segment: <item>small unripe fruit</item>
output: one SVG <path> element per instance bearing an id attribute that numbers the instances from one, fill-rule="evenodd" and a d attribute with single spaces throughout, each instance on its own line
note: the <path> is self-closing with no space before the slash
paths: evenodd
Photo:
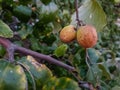
<path id="1" fill-rule="evenodd" d="M 77 41 L 79 44 L 80 45 L 85 48 L 90 48 L 94 46 L 97 42 L 97 38 L 98 40 L 97 35 L 96 29 L 92 26 L 90 25 L 84 25 L 86 26 L 82 26 L 78 29 L 77 34 Z"/>
<path id="2" fill-rule="evenodd" d="M 75 27 L 73 25 L 69 25 L 65 27 L 60 31 L 60 37 L 61 41 L 65 43 L 69 43 L 70 42 L 76 38 L 76 34 Z"/>

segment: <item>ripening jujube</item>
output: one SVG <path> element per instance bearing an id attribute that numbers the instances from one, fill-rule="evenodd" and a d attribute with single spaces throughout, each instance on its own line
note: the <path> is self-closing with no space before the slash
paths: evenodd
<path id="1" fill-rule="evenodd" d="M 76 34 L 75 27 L 72 25 L 67 25 L 69 26 L 65 26 L 60 32 L 60 37 L 61 41 L 65 43 L 69 43 L 70 42 L 76 38 Z"/>
<path id="2" fill-rule="evenodd" d="M 77 40 L 78 44 L 85 48 L 90 48 L 94 46 L 95 46 L 95 45 L 97 42 L 98 36 L 97 38 L 97 33 L 95 27 L 94 27 L 91 25 L 84 25 L 86 26 L 81 26 L 78 28 L 77 35 Z"/>

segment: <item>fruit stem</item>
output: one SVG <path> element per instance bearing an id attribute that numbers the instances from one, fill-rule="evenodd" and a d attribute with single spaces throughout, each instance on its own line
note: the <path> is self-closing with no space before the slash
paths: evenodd
<path id="1" fill-rule="evenodd" d="M 79 20 L 79 16 L 78 5 L 78 0 L 75 0 L 75 5 L 76 15 L 77 27 L 77 29 L 80 25 L 81 26 L 85 25 L 82 20 Z"/>

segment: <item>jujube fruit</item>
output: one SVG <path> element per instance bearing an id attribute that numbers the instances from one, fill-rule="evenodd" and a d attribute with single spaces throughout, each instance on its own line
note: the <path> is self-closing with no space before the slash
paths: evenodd
<path id="1" fill-rule="evenodd" d="M 67 43 L 68 43 L 75 39 L 76 35 L 75 27 L 73 25 L 69 25 L 65 27 L 60 31 L 60 38 L 62 42 Z"/>
<path id="2" fill-rule="evenodd" d="M 97 42 L 97 38 L 98 40 L 97 35 L 96 29 L 92 26 L 90 25 L 86 25 L 84 26 L 80 26 L 82 27 L 78 28 L 77 35 L 77 40 L 78 44 L 85 48 L 90 48 L 94 46 Z"/>

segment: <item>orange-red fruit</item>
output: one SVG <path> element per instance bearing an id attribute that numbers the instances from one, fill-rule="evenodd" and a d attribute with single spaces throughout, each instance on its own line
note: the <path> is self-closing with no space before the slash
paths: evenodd
<path id="1" fill-rule="evenodd" d="M 76 38 L 76 34 L 75 27 L 73 25 L 69 25 L 65 27 L 60 31 L 60 37 L 61 41 L 65 43 L 69 43 L 70 42 Z"/>
<path id="2" fill-rule="evenodd" d="M 80 45 L 85 48 L 90 48 L 94 46 L 97 42 L 97 38 L 98 40 L 97 35 L 96 29 L 92 26 L 90 25 L 84 25 L 86 26 L 82 26 L 78 29 L 77 34 L 77 41 L 79 44 Z"/>

